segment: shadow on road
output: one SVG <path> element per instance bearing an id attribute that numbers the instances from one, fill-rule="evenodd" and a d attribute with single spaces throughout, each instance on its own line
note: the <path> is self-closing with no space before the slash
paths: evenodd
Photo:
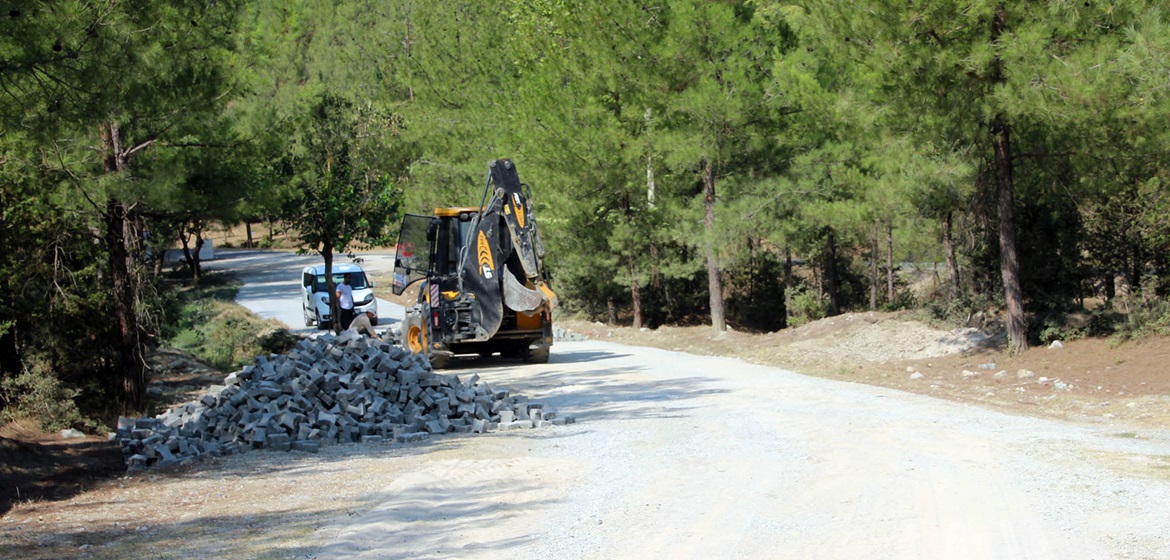
<path id="1" fill-rule="evenodd" d="M 553 346 L 549 364 L 527 364 L 518 359 L 488 358 L 470 358 L 453 360 L 452 367 L 440 371 L 465 377 L 476 372 L 495 389 L 506 388 L 517 394 L 523 394 L 564 416 L 569 414 L 581 421 L 616 419 L 664 418 L 679 417 L 692 408 L 687 402 L 701 396 L 728 392 L 714 386 L 715 378 L 697 376 L 649 380 L 643 375 L 636 376 L 640 381 L 630 381 L 634 374 L 649 371 L 648 366 L 628 364 L 629 353 L 605 350 L 568 347 Z M 589 364 L 587 369 L 571 366 Z"/>

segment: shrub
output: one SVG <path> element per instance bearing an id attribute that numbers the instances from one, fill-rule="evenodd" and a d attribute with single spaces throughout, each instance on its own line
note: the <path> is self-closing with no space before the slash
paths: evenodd
<path id="1" fill-rule="evenodd" d="M 886 311 L 896 311 L 915 308 L 917 304 L 917 299 L 914 293 L 908 289 L 902 289 L 895 292 L 895 299 L 890 302 L 886 302 L 881 308 Z"/>
<path id="2" fill-rule="evenodd" d="M 178 292 L 168 306 L 169 320 L 162 337 L 165 344 L 190 353 L 224 371 L 229 371 L 250 362 L 254 357 L 264 352 L 257 335 L 269 328 L 269 324 L 232 301 L 239 286 L 224 278 L 216 276 L 205 276 L 199 287 Z"/>
<path id="3" fill-rule="evenodd" d="M 1131 304 L 1129 312 L 1122 321 L 1117 322 L 1115 328 L 1116 334 L 1124 338 L 1136 338 L 1153 335 L 1165 335 L 1170 334 L 1170 302 L 1166 299 L 1153 299 L 1148 301 L 1139 301 Z"/>
<path id="4" fill-rule="evenodd" d="M 967 292 L 962 292 L 955 296 L 928 302 L 922 309 L 924 322 L 935 324 L 943 324 L 948 326 L 968 324 L 972 318 L 981 313 L 985 314 L 990 309 L 1002 306 L 1002 302 L 986 294 L 974 294 Z"/>
<path id="5" fill-rule="evenodd" d="M 1069 324 L 1067 315 L 1059 312 L 1049 312 L 1034 315 L 1029 317 L 1028 330 L 1029 339 L 1047 345 L 1057 340 L 1064 341 L 1074 340 L 1085 337 L 1090 331 L 1086 328 L 1078 328 Z"/>
<path id="6" fill-rule="evenodd" d="M 100 427 L 94 421 L 83 416 L 75 401 L 82 391 L 66 387 L 45 362 L 38 360 L 17 375 L 0 380 L 0 399 L 5 403 L 0 413 L 0 420 L 7 422 L 19 417 L 36 418 L 42 430 L 57 431 L 68 428 L 75 428 L 95 431 Z"/>
<path id="7" fill-rule="evenodd" d="M 827 316 L 829 311 L 828 304 L 813 291 L 805 287 L 786 287 L 785 294 L 789 316 L 789 328 L 795 328 Z"/>

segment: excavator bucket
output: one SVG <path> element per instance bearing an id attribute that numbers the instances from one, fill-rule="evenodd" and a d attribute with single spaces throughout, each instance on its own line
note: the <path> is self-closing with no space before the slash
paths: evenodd
<path id="1" fill-rule="evenodd" d="M 505 274 L 503 284 L 504 304 L 509 308 L 515 311 L 527 313 L 531 313 L 539 309 L 545 301 L 545 296 L 541 291 L 531 289 L 519 283 L 514 274 Z"/>

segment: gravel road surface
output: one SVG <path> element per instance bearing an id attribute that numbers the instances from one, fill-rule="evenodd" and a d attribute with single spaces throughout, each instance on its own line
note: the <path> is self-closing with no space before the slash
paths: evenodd
<path id="1" fill-rule="evenodd" d="M 365 508 L 324 520 L 299 543 L 285 543 L 300 558 L 549 558 L 1036 559 L 1170 559 L 1170 433 L 1144 430 L 1119 433 L 1116 427 L 1074 424 L 1010 415 L 881 388 L 825 380 L 733 360 L 589 341 L 557 344 L 547 365 L 484 361 L 461 364 L 448 373 L 472 375 L 578 418 L 574 425 L 480 435 L 449 435 L 429 444 L 378 456 L 376 469 L 367 468 Z M 261 310 L 275 300 L 296 302 L 296 276 L 305 257 L 282 257 L 278 272 L 264 255 L 237 253 L 219 260 L 240 271 L 245 283 L 239 302 Z M 333 462 L 324 470 L 345 471 L 346 458 L 327 450 L 304 461 Z M 329 500 L 330 486 L 320 486 L 321 499 Z"/>

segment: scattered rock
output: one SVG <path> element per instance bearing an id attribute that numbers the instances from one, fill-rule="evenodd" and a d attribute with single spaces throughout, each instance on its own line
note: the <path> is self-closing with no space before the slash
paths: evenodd
<path id="1" fill-rule="evenodd" d="M 67 439 L 75 439 L 84 438 L 85 434 L 75 429 L 64 429 L 59 432 L 60 437 Z"/>
<path id="2" fill-rule="evenodd" d="M 981 374 L 978 372 L 967 370 L 963 370 L 961 374 L 963 378 L 970 378 L 977 377 Z"/>
<path id="3" fill-rule="evenodd" d="M 1059 340 L 1055 340 L 1047 347 L 1050 349 L 1059 349 L 1063 348 L 1063 343 Z"/>
<path id="4" fill-rule="evenodd" d="M 996 369 L 996 364 L 994 363 L 984 363 L 986 364 L 981 364 L 980 363 L 979 368 L 985 370 L 992 370 Z"/>
<path id="5" fill-rule="evenodd" d="M 919 380 L 924 378 L 924 375 L 920 372 L 916 371 L 910 375 L 909 378 L 911 380 Z"/>
<path id="6" fill-rule="evenodd" d="M 1006 370 L 1001 370 L 993 374 L 993 378 L 998 379 L 1002 379 L 1006 378 L 1008 374 Z"/>
<path id="7" fill-rule="evenodd" d="M 1017 379 L 1026 379 L 1034 377 L 1034 373 L 1032 371 L 1025 369 L 1019 369 L 1017 372 Z"/>

